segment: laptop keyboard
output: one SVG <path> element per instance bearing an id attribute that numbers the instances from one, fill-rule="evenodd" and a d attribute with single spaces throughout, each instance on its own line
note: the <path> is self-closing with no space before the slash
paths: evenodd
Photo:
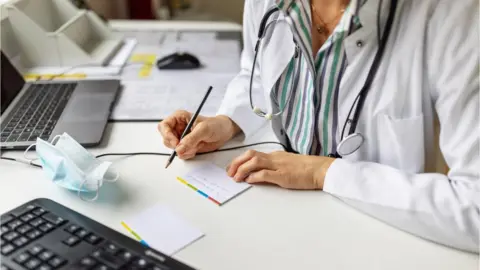
<path id="1" fill-rule="evenodd" d="M 44 140 L 48 140 L 70 97 L 77 84 L 75 83 L 70 83 L 66 84 L 35 84 L 31 85 L 19 103 L 13 117 L 7 122 L 1 124 L 1 133 L 0 142 L 33 142 L 39 137 Z"/>

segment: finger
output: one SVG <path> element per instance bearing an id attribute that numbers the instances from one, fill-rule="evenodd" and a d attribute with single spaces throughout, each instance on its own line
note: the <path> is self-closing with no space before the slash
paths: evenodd
<path id="1" fill-rule="evenodd" d="M 158 128 L 163 138 L 164 143 L 167 147 L 172 148 L 174 148 L 178 143 L 178 139 L 176 133 L 171 127 L 168 123 L 164 123 L 163 121 L 159 123 Z"/>
<path id="2" fill-rule="evenodd" d="M 196 152 L 198 149 L 199 144 L 204 140 L 211 136 L 207 126 L 205 123 L 199 123 L 195 129 L 192 129 L 191 133 L 190 133 L 183 138 L 177 148 L 176 147 L 177 154 L 182 155 L 187 153 Z"/>
<path id="3" fill-rule="evenodd" d="M 254 156 L 254 157 L 245 162 L 238 167 L 237 171 L 234 176 L 234 180 L 238 182 L 243 181 L 252 173 L 258 171 L 269 169 L 273 169 L 271 168 L 271 164 L 270 159 L 257 156 Z"/>
<path id="4" fill-rule="evenodd" d="M 246 151 L 246 152 L 235 159 L 234 159 L 228 167 L 227 173 L 230 177 L 234 177 L 234 176 L 237 172 L 237 171 L 240 166 L 241 165 L 255 156 L 264 157 L 266 157 L 266 154 L 252 150 L 251 150 Z"/>
<path id="5" fill-rule="evenodd" d="M 280 184 L 282 177 L 278 172 L 271 170 L 262 170 L 251 173 L 248 177 L 247 177 L 245 181 L 250 184 L 261 183 L 270 183 L 278 185 L 280 185 Z"/>

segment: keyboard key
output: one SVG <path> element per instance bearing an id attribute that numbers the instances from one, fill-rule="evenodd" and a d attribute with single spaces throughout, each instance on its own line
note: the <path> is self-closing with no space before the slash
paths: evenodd
<path id="1" fill-rule="evenodd" d="M 29 249 L 29 253 L 35 256 L 44 250 L 43 247 L 37 244 L 38 245 L 35 245 Z"/>
<path id="2" fill-rule="evenodd" d="M 1 264 L 0 266 L 0 270 L 13 270 L 5 265 Z"/>
<path id="3" fill-rule="evenodd" d="M 11 134 L 18 135 L 20 135 L 23 131 L 23 129 L 16 129 L 12 131 Z"/>
<path id="4" fill-rule="evenodd" d="M 94 268 L 92 269 L 97 270 L 111 270 L 113 269 L 105 265 L 99 265 Z"/>
<path id="5" fill-rule="evenodd" d="M 1 224 L 5 224 L 8 223 L 13 220 L 14 217 L 10 215 L 3 215 L 5 216 L 1 216 L 0 219 Z"/>
<path id="6" fill-rule="evenodd" d="M 144 269 L 148 266 L 148 262 L 144 259 L 141 258 L 136 260 L 132 263 L 132 267 L 140 269 Z"/>
<path id="7" fill-rule="evenodd" d="M 52 268 L 48 265 L 44 264 L 42 265 L 37 269 L 40 270 L 52 270 Z"/>
<path id="8" fill-rule="evenodd" d="M 74 246 L 80 242 L 80 239 L 79 238 L 75 236 L 72 236 L 63 241 L 63 243 L 71 247 Z"/>
<path id="9" fill-rule="evenodd" d="M 32 227 L 30 225 L 26 224 L 23 225 L 17 228 L 17 232 L 19 232 L 21 234 L 25 234 L 31 230 L 32 230 Z"/>
<path id="10" fill-rule="evenodd" d="M 9 134 L 9 133 L 13 131 L 13 128 L 7 127 L 5 127 L 4 129 L 3 127 L 2 134 L 5 133 Z"/>
<path id="11" fill-rule="evenodd" d="M 42 236 L 42 232 L 41 232 L 38 230 L 35 229 L 27 233 L 27 237 L 32 240 L 36 239 Z"/>
<path id="12" fill-rule="evenodd" d="M 42 252 L 38 255 L 38 259 L 39 258 L 43 261 L 47 261 L 51 259 L 51 258 L 55 256 L 55 254 L 53 252 L 46 250 Z"/>
<path id="13" fill-rule="evenodd" d="M 37 216 L 40 216 L 46 213 L 47 211 L 42 208 L 38 207 L 40 208 L 35 209 L 32 213 Z"/>
<path id="14" fill-rule="evenodd" d="M 130 262 L 133 258 L 134 257 L 132 253 L 128 251 L 126 251 L 122 252 L 119 256 L 126 262 Z"/>
<path id="15" fill-rule="evenodd" d="M 46 222 L 42 219 L 40 218 L 36 218 L 34 219 L 31 221 L 30 220 L 30 225 L 35 226 L 33 227 L 38 227 Z"/>
<path id="16" fill-rule="evenodd" d="M 50 137 L 50 135 L 45 135 L 43 134 L 39 137 L 43 140 L 48 141 L 48 140 Z"/>
<path id="17" fill-rule="evenodd" d="M 9 227 L 5 226 L 1 226 L 0 229 L 0 234 L 4 234 L 10 231 Z"/>
<path id="18" fill-rule="evenodd" d="M 0 142 L 6 142 L 8 138 L 6 137 L 0 137 Z"/>
<path id="19" fill-rule="evenodd" d="M 90 233 L 84 240 L 93 245 L 95 245 L 99 243 L 99 242 L 103 239 L 99 237 L 92 233 Z"/>
<path id="20" fill-rule="evenodd" d="M 54 230 L 54 225 L 53 225 L 50 223 L 46 222 L 46 223 L 38 227 L 41 231 L 45 233 L 51 231 L 53 228 Z"/>
<path id="21" fill-rule="evenodd" d="M 36 122 L 35 121 L 31 121 L 25 126 L 28 128 L 35 128 L 36 124 Z"/>
<path id="22" fill-rule="evenodd" d="M 10 244 L 6 244 L 1 247 L 0 253 L 5 256 L 10 254 L 11 253 L 15 251 L 16 247 L 14 245 Z"/>
<path id="23" fill-rule="evenodd" d="M 58 226 L 67 221 L 66 220 L 52 213 L 47 213 L 42 216 L 42 218 L 48 221 L 54 225 Z"/>
<path id="24" fill-rule="evenodd" d="M 35 129 L 32 133 L 32 135 L 34 135 L 38 136 L 42 134 L 43 132 L 43 130 L 39 129 Z"/>
<path id="25" fill-rule="evenodd" d="M 25 245 L 29 242 L 29 239 L 23 236 L 21 236 L 17 238 L 13 241 L 13 244 L 17 246 L 17 247 L 21 247 Z"/>
<path id="26" fill-rule="evenodd" d="M 147 267 L 147 270 L 170 270 L 172 269 L 166 266 L 153 265 L 149 267 Z"/>
<path id="27" fill-rule="evenodd" d="M 41 263 L 41 261 L 35 258 L 30 259 L 26 264 L 25 262 L 24 266 L 28 269 L 36 269 Z"/>
<path id="28" fill-rule="evenodd" d="M 18 135 L 14 135 L 12 134 L 7 140 L 7 142 L 16 142 L 19 136 Z"/>
<path id="29" fill-rule="evenodd" d="M 82 239 L 88 235 L 89 233 L 89 232 L 83 229 L 80 230 L 75 233 L 75 235 Z"/>
<path id="30" fill-rule="evenodd" d="M 65 231 L 70 232 L 68 233 L 75 234 L 79 229 L 80 231 L 80 227 L 78 225 L 74 224 L 71 224 L 66 227 L 68 228 L 65 228 Z"/>
<path id="31" fill-rule="evenodd" d="M 111 254 L 116 255 L 120 250 L 118 246 L 112 243 L 107 243 L 104 248 L 105 248 L 106 251 Z"/>
<path id="32" fill-rule="evenodd" d="M 3 239 L 4 239 L 9 242 L 13 241 L 16 238 L 20 236 L 17 232 L 13 231 L 10 232 L 6 234 L 2 235 Z"/>
<path id="33" fill-rule="evenodd" d="M 26 252 L 22 252 L 24 253 L 21 253 L 14 258 L 14 261 L 20 264 L 24 264 L 23 263 L 30 259 L 30 255 Z"/>
<path id="34" fill-rule="evenodd" d="M 23 130 L 26 126 L 27 125 L 17 124 L 16 129 L 17 130 L 22 130 L 23 132 Z"/>
<path id="35" fill-rule="evenodd" d="M 122 267 L 125 263 L 121 258 L 118 258 L 102 250 L 101 250 L 94 252 L 92 255 L 92 257 L 109 267 L 113 268 L 114 269 L 118 269 Z"/>
<path id="36" fill-rule="evenodd" d="M 35 216 L 33 214 L 29 213 L 24 215 L 21 217 L 21 219 L 22 221 L 27 222 L 35 218 Z"/>
<path id="37" fill-rule="evenodd" d="M 17 217 L 23 216 L 25 214 L 29 212 L 30 212 L 36 208 L 36 206 L 34 205 L 27 205 L 27 206 L 17 209 L 11 212 L 11 214 Z"/>
<path id="38" fill-rule="evenodd" d="M 87 258 L 83 258 L 80 262 L 80 265 L 90 267 L 92 267 L 96 265 L 96 261 L 90 257 L 85 257 Z"/>
<path id="39" fill-rule="evenodd" d="M 14 220 L 7 224 L 8 227 L 13 230 L 18 227 L 24 224 L 23 223 L 21 220 Z"/>
<path id="40" fill-rule="evenodd" d="M 58 268 L 68 262 L 64 259 L 59 257 L 55 257 L 48 262 L 53 268 Z"/>
<path id="41" fill-rule="evenodd" d="M 29 137 L 28 141 L 33 141 L 31 142 L 38 140 L 36 139 L 40 136 L 34 135 L 33 135 Z"/>
<path id="42" fill-rule="evenodd" d="M 30 134 L 23 134 L 16 140 L 19 142 L 24 142 L 28 141 L 28 140 L 30 136 Z"/>

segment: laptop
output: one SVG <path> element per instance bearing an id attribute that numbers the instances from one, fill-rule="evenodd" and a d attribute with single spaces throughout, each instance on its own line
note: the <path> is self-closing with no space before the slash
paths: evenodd
<path id="1" fill-rule="evenodd" d="M 120 80 L 60 81 L 50 81 L 27 83 L 5 55 L 1 51 L 0 80 L 1 87 L 0 108 L 1 112 L 0 123 L 0 143 L 1 149 L 25 149 L 32 144 L 39 138 L 50 141 L 57 135 L 66 132 L 85 147 L 98 145 L 101 141 L 115 100 L 120 87 Z"/>

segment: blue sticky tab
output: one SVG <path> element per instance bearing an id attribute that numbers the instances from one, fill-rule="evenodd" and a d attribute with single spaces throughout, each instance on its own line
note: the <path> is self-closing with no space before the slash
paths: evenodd
<path id="1" fill-rule="evenodd" d="M 199 190 L 197 190 L 198 193 L 207 198 L 210 197 L 208 195 Z"/>

